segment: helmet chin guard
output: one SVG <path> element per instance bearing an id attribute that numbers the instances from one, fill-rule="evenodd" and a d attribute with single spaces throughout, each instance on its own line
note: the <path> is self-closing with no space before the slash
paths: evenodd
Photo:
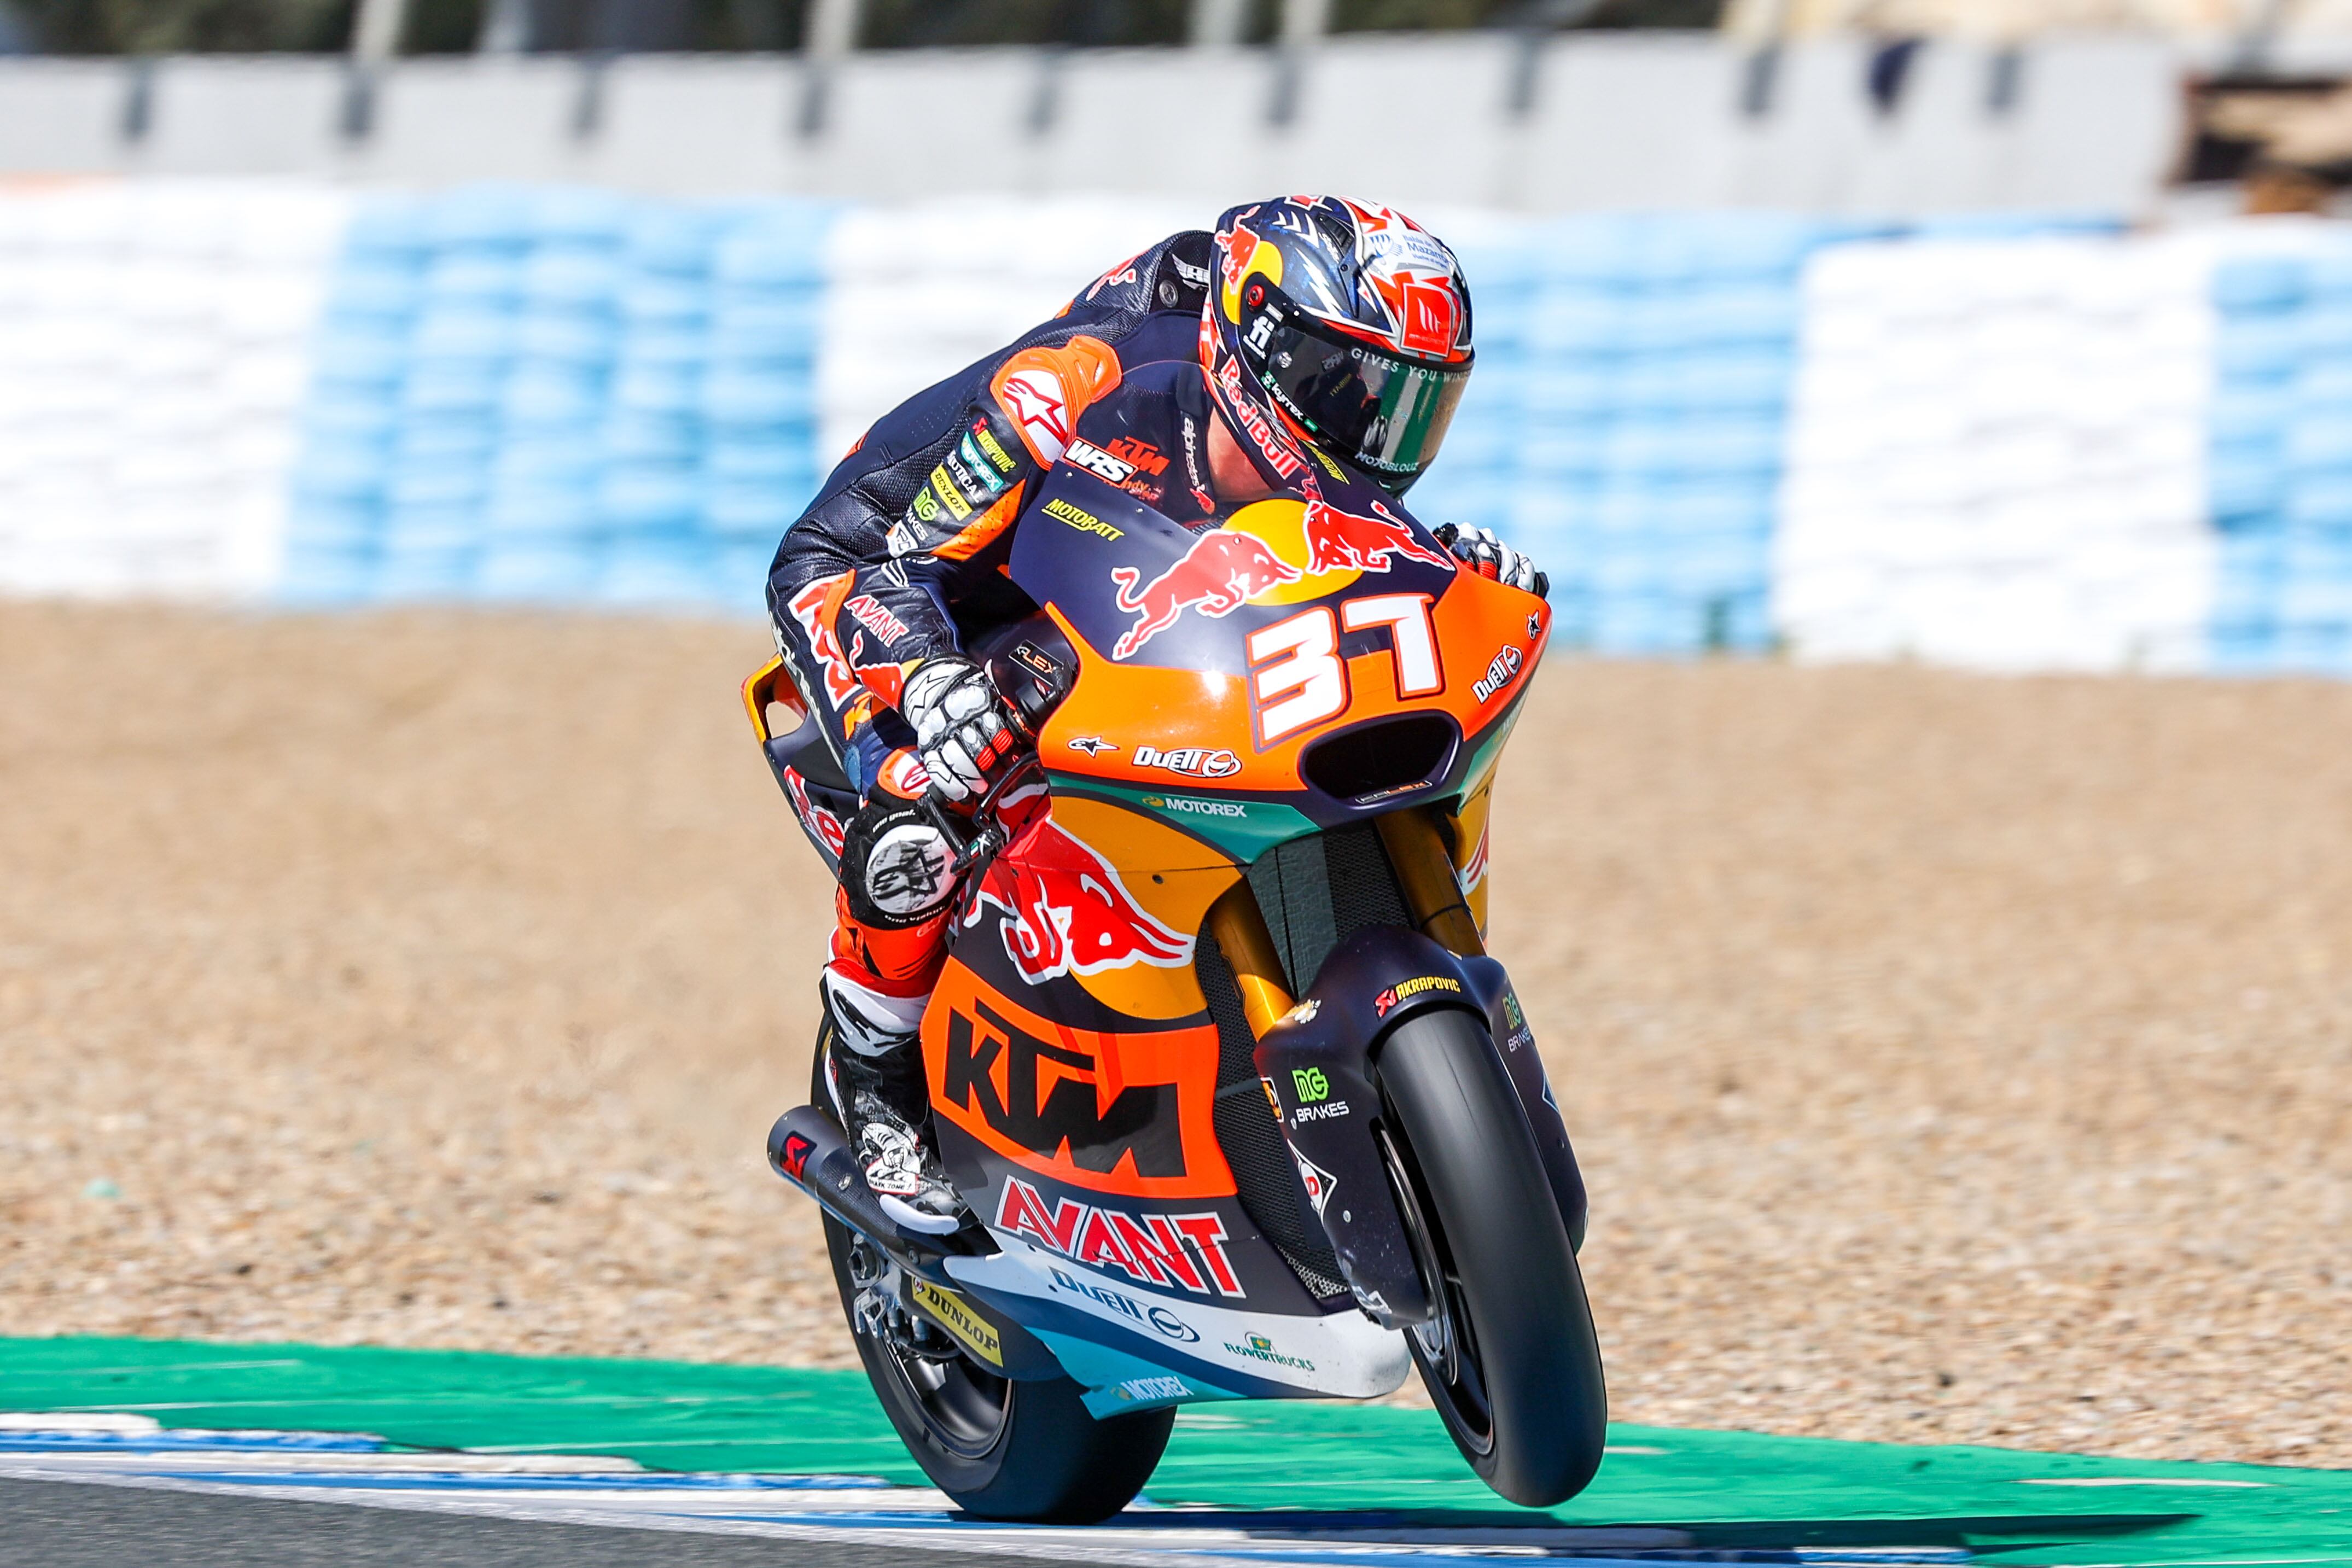
<path id="1" fill-rule="evenodd" d="M 1288 479 L 1303 459 L 1302 439 L 1400 496 L 1434 461 L 1473 364 L 1470 299 L 1457 258 L 1434 236 L 1393 210 L 1330 197 L 1290 196 L 1230 210 L 1220 218 L 1215 238 L 1216 262 L 1202 319 L 1202 355 L 1219 401 L 1275 474 Z"/>

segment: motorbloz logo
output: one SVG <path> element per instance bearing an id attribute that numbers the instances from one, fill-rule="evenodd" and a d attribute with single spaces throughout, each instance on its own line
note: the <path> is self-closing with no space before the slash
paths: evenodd
<path id="1" fill-rule="evenodd" d="M 1261 1334 L 1251 1333 L 1244 1336 L 1244 1343 L 1223 1343 L 1223 1347 L 1228 1354 L 1274 1364 L 1311 1372 L 1315 1370 L 1315 1364 L 1310 1360 L 1276 1352 L 1270 1339 Z"/>
<path id="2" fill-rule="evenodd" d="M 1119 1270 L 1141 1283 L 1163 1289 L 1173 1285 L 1197 1295 L 1245 1296 L 1224 1247 L 1226 1235 L 1220 1217 L 1214 1212 L 1132 1215 L 1118 1209 L 1103 1209 L 1064 1197 L 1049 1208 L 1037 1189 L 1017 1177 L 1007 1177 L 993 1228 L 1033 1241 L 1083 1266 Z"/>
<path id="3" fill-rule="evenodd" d="M 1495 656 L 1484 675 L 1473 683 L 1474 697 L 1482 704 L 1507 685 L 1522 666 L 1524 655 L 1517 645 L 1506 644 Z"/>
<path id="4" fill-rule="evenodd" d="M 1195 1343 L 1201 1338 L 1197 1331 L 1164 1306 L 1139 1302 L 1130 1296 L 1110 1288 L 1082 1281 L 1057 1268 L 1048 1271 L 1054 1288 L 1081 1296 L 1140 1322 L 1146 1322 L 1166 1338 L 1181 1343 Z"/>
<path id="5" fill-rule="evenodd" d="M 1189 747 L 1165 751 L 1147 745 L 1137 747 L 1133 760 L 1135 766 L 1161 768 L 1187 776 L 1213 779 L 1225 778 L 1239 772 L 1242 767 L 1240 759 L 1229 748 Z"/>
<path id="6" fill-rule="evenodd" d="M 1244 819 L 1247 814 L 1246 806 L 1237 802 L 1170 797 L 1146 796 L 1141 802 L 1149 808 L 1174 812 L 1232 819 Z"/>
<path id="7" fill-rule="evenodd" d="M 1464 989 L 1459 979 L 1444 976 L 1424 976 L 1403 981 L 1381 992 L 1375 998 L 1376 1016 L 1383 1017 L 1397 1005 L 1412 997 L 1433 990 L 1459 993 Z"/>

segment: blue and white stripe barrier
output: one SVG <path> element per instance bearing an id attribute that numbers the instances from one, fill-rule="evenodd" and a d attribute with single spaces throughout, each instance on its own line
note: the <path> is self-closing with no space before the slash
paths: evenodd
<path id="1" fill-rule="evenodd" d="M 1442 462 L 1412 497 L 1422 515 L 1496 527 L 1547 565 L 1568 641 L 1612 654 L 1766 650 L 1820 659 L 1910 657 L 1980 668 L 2352 673 L 2352 232 L 2291 219 L 2138 237 L 2095 220 L 2025 217 L 1895 227 L 1725 212 L 1535 221 L 1489 213 L 1426 214 L 1461 248 L 1476 292 L 1481 363 Z M 297 183 L 154 181 L 0 191 L 0 591 L 98 595 L 188 593 L 316 605 L 465 600 L 753 611 L 772 549 L 839 451 L 895 400 L 1027 329 L 1106 265 L 1207 214 L 1138 200 L 961 198 L 888 208 L 776 198 L 686 204 L 556 186 L 358 195 Z"/>

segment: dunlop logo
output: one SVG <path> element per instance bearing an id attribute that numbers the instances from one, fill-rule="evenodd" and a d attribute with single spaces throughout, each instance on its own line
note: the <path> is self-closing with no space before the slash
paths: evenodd
<path id="1" fill-rule="evenodd" d="M 917 1278 L 910 1281 L 910 1298 L 974 1354 L 991 1365 L 1002 1368 L 1003 1364 L 1000 1335 L 993 1326 L 977 1314 L 960 1295 Z"/>

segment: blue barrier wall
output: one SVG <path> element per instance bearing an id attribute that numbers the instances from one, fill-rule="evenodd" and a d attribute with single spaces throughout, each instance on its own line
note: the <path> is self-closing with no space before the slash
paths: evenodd
<path id="1" fill-rule="evenodd" d="M 635 202 L 591 190 L 470 189 L 426 199 L 375 200 L 360 207 L 329 289 L 294 486 L 283 594 L 299 602 L 478 599 L 758 608 L 766 559 L 817 483 L 814 385 L 829 206 L 795 201 L 709 204 Z"/>
<path id="2" fill-rule="evenodd" d="M 2221 548 L 2212 641 L 2212 667 L 2224 671 L 2352 674 L 2352 245 L 2307 256 L 2240 257 L 2217 267 L 2213 287 L 2218 317 L 2210 455 L 2210 504 Z"/>

